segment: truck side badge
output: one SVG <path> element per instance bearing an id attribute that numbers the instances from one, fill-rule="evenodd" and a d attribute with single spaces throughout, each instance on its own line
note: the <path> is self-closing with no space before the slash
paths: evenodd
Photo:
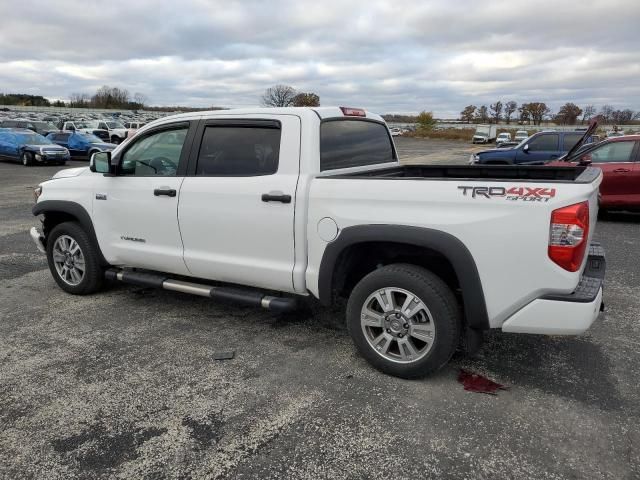
<path id="1" fill-rule="evenodd" d="M 105 194 L 96 194 L 95 196 L 96 200 L 107 200 L 107 195 Z"/>

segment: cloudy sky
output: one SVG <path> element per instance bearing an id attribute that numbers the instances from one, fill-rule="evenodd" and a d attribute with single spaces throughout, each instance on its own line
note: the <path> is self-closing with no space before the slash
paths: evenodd
<path id="1" fill-rule="evenodd" d="M 289 84 L 299 90 L 319 93 L 322 104 L 363 106 L 380 113 L 430 111 L 441 117 L 456 116 L 466 104 L 484 105 L 496 100 L 545 101 L 555 109 L 566 101 L 640 109 L 640 0 L 572 1 L 468 1 L 458 0 L 410 1 L 338 0 L 293 1 L 133 0 L 70 1 L 4 0 L 0 1 L 0 93 L 23 92 L 64 99 L 74 92 L 92 93 L 103 84 L 144 93 L 152 105 L 227 106 L 232 107 L 257 105 L 265 88 L 277 83 Z"/>

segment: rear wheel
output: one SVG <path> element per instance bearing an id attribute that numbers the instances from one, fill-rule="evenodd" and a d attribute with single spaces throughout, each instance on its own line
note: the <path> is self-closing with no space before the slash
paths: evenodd
<path id="1" fill-rule="evenodd" d="M 111 143 L 117 145 L 121 143 L 120 137 L 114 136 L 112 137 L 111 138 Z"/>
<path id="2" fill-rule="evenodd" d="M 352 291 L 347 308 L 347 321 L 349 332 L 359 352 L 376 368 L 388 374 L 404 378 L 414 378 L 424 376 L 437 370 L 447 363 L 453 354 L 459 342 L 461 316 L 458 304 L 451 290 L 440 278 L 424 268 L 406 264 L 394 264 L 376 270 L 363 278 Z"/>
<path id="3" fill-rule="evenodd" d="M 57 284 L 68 293 L 81 295 L 93 293 L 101 289 L 104 279 L 104 271 L 100 264 L 98 251 L 83 228 L 75 222 L 65 222 L 54 227 L 47 239 L 47 258 L 50 270 Z"/>
<path id="4" fill-rule="evenodd" d="M 32 166 L 33 164 L 33 155 L 29 152 L 25 152 L 22 154 L 22 158 L 21 158 L 23 166 Z"/>

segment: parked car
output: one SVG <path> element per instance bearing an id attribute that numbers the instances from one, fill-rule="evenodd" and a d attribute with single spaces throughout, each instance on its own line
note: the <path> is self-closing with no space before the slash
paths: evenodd
<path id="1" fill-rule="evenodd" d="M 481 143 L 489 143 L 496 139 L 496 135 L 497 131 L 496 129 L 496 125 L 478 125 L 472 139 L 472 144 Z"/>
<path id="2" fill-rule="evenodd" d="M 45 136 L 50 132 L 56 130 L 56 127 L 53 123 L 44 121 L 22 120 L 13 120 L 10 119 L 2 121 L 0 125 L 3 128 L 9 128 L 28 129 L 35 132 Z"/>
<path id="3" fill-rule="evenodd" d="M 500 147 L 500 145 L 507 142 L 511 142 L 511 134 L 507 132 L 499 133 L 496 139 L 496 143 L 497 147 Z"/>
<path id="4" fill-rule="evenodd" d="M 108 130 L 104 129 L 98 129 L 97 124 L 87 121 L 81 120 L 79 121 L 63 121 L 58 124 L 59 130 L 66 131 L 75 131 L 93 134 L 105 142 L 110 142 L 110 135 Z"/>
<path id="5" fill-rule="evenodd" d="M 570 165 L 592 165 L 600 168 L 603 172 L 603 180 L 600 186 L 599 201 L 600 209 L 621 208 L 632 209 L 636 210 L 640 209 L 640 135 L 627 135 L 629 136 L 612 137 L 594 145 L 590 145 L 585 149 L 581 149 L 557 161 L 551 162 L 547 165 L 563 166 Z"/>
<path id="6" fill-rule="evenodd" d="M 105 130 L 109 132 L 109 141 L 114 144 L 118 144 L 122 142 L 126 139 L 128 134 L 127 129 L 121 122 L 114 120 L 103 120 L 92 122 L 95 128 L 101 130 Z"/>
<path id="7" fill-rule="evenodd" d="M 550 160 L 557 159 L 566 153 L 585 137 L 585 133 L 577 132 L 566 132 L 547 131 L 537 133 L 527 138 L 513 148 L 487 150 L 475 153 L 470 156 L 469 164 L 526 164 L 539 165 Z M 587 134 L 584 143 L 589 143 L 592 141 L 591 136 L 592 131 Z"/>
<path id="8" fill-rule="evenodd" d="M 515 141 L 519 143 L 520 142 L 523 140 L 524 140 L 529 137 L 529 135 L 527 131 L 523 130 L 518 130 L 515 135 L 514 138 Z"/>
<path id="9" fill-rule="evenodd" d="M 402 130 L 399 128 L 395 127 L 390 129 L 391 135 L 395 137 L 396 136 L 401 136 L 402 134 Z"/>
<path id="10" fill-rule="evenodd" d="M 116 145 L 104 142 L 99 138 L 92 134 L 79 131 L 62 131 L 51 133 L 46 137 L 55 143 L 68 149 L 70 153 L 71 158 L 85 159 L 89 159 L 93 153 L 104 151 L 110 151 L 114 149 Z"/>
<path id="11" fill-rule="evenodd" d="M 547 334 L 577 334 L 586 330 L 600 313 L 604 264 L 603 248 L 590 244 L 597 216 L 597 193 L 602 173 L 589 167 L 482 167 L 400 164 L 390 133 L 382 117 L 358 108 L 319 107 L 252 109 L 189 113 L 157 120 L 112 152 L 95 153 L 88 168 L 66 169 L 38 186 L 33 214 L 43 216 L 43 231 L 32 228 L 31 235 L 39 250 L 45 252 L 54 281 L 66 292 L 83 295 L 98 291 L 106 278 L 246 304 L 278 311 L 293 310 L 301 298 L 315 297 L 327 306 L 347 299 L 347 325 L 357 349 L 375 368 L 400 377 L 420 377 L 445 365 L 463 339 L 480 343 L 483 329 L 498 328 L 508 332 Z M 495 241 L 511 237 L 518 231 L 518 242 Z"/>
<path id="12" fill-rule="evenodd" d="M 0 131 L 0 159 L 20 162 L 25 166 L 30 166 L 37 163 L 50 163 L 62 165 L 70 158 L 69 151 L 65 148 L 55 144 L 45 137 L 30 130 L 26 129 L 6 129 L 2 128 Z"/>
<path id="13" fill-rule="evenodd" d="M 622 137 L 626 134 L 622 131 L 618 130 L 619 131 L 607 131 L 606 134 L 606 138 Z"/>

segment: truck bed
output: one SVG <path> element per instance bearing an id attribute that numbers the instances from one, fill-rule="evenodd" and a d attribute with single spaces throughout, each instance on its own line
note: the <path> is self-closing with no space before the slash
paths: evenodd
<path id="1" fill-rule="evenodd" d="M 600 173 L 598 168 L 579 166 L 555 167 L 545 166 L 491 165 L 478 166 L 459 165 L 400 165 L 394 167 L 361 171 L 350 173 L 322 175 L 316 178 L 347 178 L 372 179 L 441 180 L 487 180 L 502 181 L 525 180 L 534 182 L 583 183 L 587 184 L 593 182 Z"/>

